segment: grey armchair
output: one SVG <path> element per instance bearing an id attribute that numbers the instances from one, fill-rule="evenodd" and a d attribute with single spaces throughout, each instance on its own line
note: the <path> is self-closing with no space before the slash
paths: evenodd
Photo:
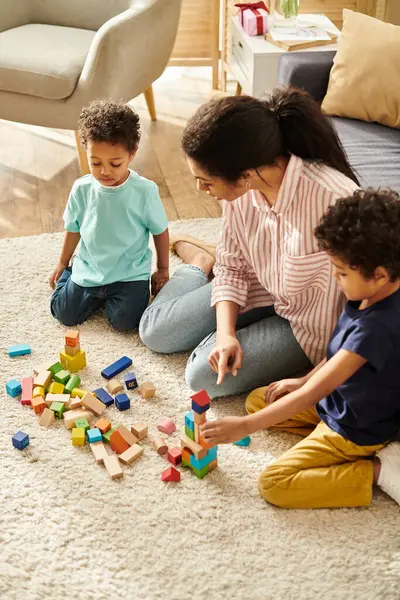
<path id="1" fill-rule="evenodd" d="M 82 107 L 94 99 L 105 98 L 127 101 L 144 92 L 151 119 L 156 120 L 152 83 L 161 75 L 167 64 L 174 45 L 182 0 L 0 0 L 0 118 L 8 120 L 47 127 L 76 130 L 78 117 Z M 80 147 L 77 136 L 81 172 L 88 172 L 86 156 Z"/>

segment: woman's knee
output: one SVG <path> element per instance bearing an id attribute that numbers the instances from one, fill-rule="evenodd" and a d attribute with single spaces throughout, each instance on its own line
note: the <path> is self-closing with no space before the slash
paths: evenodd
<path id="1" fill-rule="evenodd" d="M 151 306 L 145 310 L 141 318 L 138 329 L 140 338 L 144 345 L 154 352 L 168 354 L 181 351 L 177 346 L 173 336 L 173 332 L 169 330 L 168 323 L 156 317 L 155 311 L 154 311 Z"/>
<path id="2" fill-rule="evenodd" d="M 283 473 L 279 463 L 273 463 L 266 468 L 259 477 L 258 486 L 259 492 L 263 499 L 269 503 L 279 507 L 286 508 L 290 507 L 290 499 L 291 493 L 289 485 L 288 477 Z"/>
<path id="3" fill-rule="evenodd" d="M 266 387 L 261 387 L 254 390 L 247 396 L 246 401 L 246 409 L 249 414 L 252 414 L 261 410 L 266 406 L 264 395 Z"/>
<path id="4" fill-rule="evenodd" d="M 207 390 L 215 386 L 216 380 L 216 375 L 205 358 L 201 356 L 195 356 L 192 354 L 187 364 L 186 371 L 186 382 L 189 388 L 194 391 L 200 391 L 204 389 Z"/>

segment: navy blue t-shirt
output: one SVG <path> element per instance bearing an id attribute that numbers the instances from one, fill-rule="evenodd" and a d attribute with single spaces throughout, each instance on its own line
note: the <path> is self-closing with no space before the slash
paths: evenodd
<path id="1" fill-rule="evenodd" d="M 332 429 L 357 445 L 374 445 L 386 442 L 395 437 L 400 429 L 400 289 L 390 296 L 363 310 L 357 310 L 361 302 L 347 302 L 328 344 L 327 355 L 328 360 L 342 348 L 364 357 L 368 361 L 351 377 L 328 396 L 318 403 L 316 409 L 322 421 Z"/>

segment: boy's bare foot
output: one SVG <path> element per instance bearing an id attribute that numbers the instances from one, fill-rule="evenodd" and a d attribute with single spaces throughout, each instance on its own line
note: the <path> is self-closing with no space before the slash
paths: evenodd
<path id="1" fill-rule="evenodd" d="M 199 267 L 209 276 L 214 265 L 215 261 L 214 257 L 206 251 L 189 242 L 183 241 L 177 241 L 174 245 L 174 249 L 177 255 L 182 259 L 184 263 Z"/>

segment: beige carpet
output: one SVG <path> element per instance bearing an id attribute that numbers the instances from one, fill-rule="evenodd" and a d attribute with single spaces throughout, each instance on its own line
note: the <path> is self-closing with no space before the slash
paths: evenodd
<path id="1" fill-rule="evenodd" d="M 63 345 L 64 328 L 53 320 L 48 309 L 50 292 L 46 281 L 59 256 L 62 234 L 0 241 L 1 387 L 1 517 L 0 597 L 4 600 L 71 599 L 126 600 L 299 600 L 308 599 L 398 600 L 400 596 L 400 509 L 379 491 L 369 509 L 289 511 L 266 505 L 257 494 L 257 476 L 265 465 L 295 442 L 296 437 L 270 431 L 255 436 L 249 449 L 230 446 L 220 447 L 220 468 L 201 482 L 185 470 L 180 484 L 164 484 L 159 477 L 166 463 L 146 442 L 144 456 L 135 464 L 124 468 L 124 479 L 112 482 L 103 468 L 95 464 L 89 448 L 72 447 L 69 433 L 60 424 L 48 430 L 40 428 L 32 411 L 4 394 L 5 380 L 30 374 L 34 366 L 56 356 Z M 171 416 L 177 424 L 176 443 L 189 402 L 184 377 L 186 355 L 160 356 L 143 348 L 137 336 L 115 333 L 99 316 L 80 326 L 82 346 L 87 352 L 88 368 L 81 372 L 84 387 L 91 389 L 103 383 L 99 370 L 124 354 L 132 357 L 138 380 L 152 379 L 158 387 L 157 399 L 145 401 L 132 392 L 132 410 L 120 414 L 114 407 L 107 411 L 114 423 L 149 422 L 151 432 L 161 417 Z M 189 231 L 211 241 L 218 235 L 219 220 L 200 220 L 171 225 L 171 230 Z M 243 410 L 243 397 L 213 403 L 213 415 L 240 414 Z M 10 343 L 31 343 L 32 356 L 10 359 L 5 350 Z M 11 435 L 22 428 L 32 438 L 29 448 L 22 453 L 12 447 Z"/>

